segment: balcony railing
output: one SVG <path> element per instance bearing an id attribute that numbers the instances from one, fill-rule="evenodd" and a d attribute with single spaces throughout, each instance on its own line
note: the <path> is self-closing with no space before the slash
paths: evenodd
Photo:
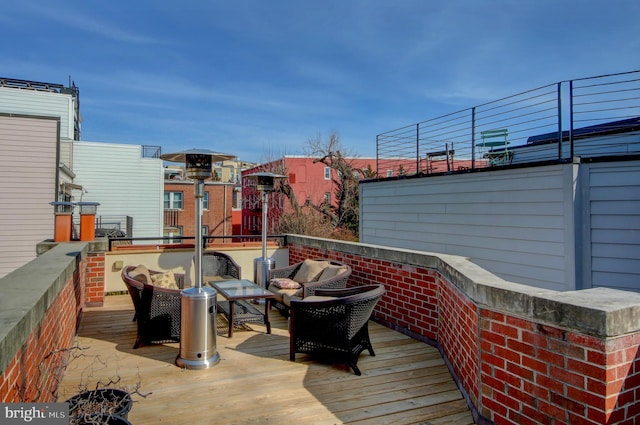
<path id="1" fill-rule="evenodd" d="M 631 141 L 624 138 L 627 133 L 640 131 L 640 71 L 628 72 L 560 82 L 537 88 L 477 106 L 382 133 L 377 136 L 377 172 L 379 177 L 390 177 L 466 171 L 493 166 L 533 163 L 543 161 L 572 159 L 575 155 L 584 156 L 623 155 L 640 153 L 640 143 L 637 136 Z M 584 144 L 578 140 L 592 139 Z"/>

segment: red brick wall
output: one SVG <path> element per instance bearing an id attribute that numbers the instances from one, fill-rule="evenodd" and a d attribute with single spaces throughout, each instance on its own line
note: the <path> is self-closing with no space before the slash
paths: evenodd
<path id="1" fill-rule="evenodd" d="M 566 424 L 599 424 L 638 423 L 640 411 L 640 359 L 638 349 L 640 342 L 640 334 L 634 334 L 608 340 L 577 333 L 488 310 L 483 308 L 480 335 L 482 350 L 483 414 L 492 416 L 496 423 L 536 424 L 541 423 Z"/>
<path id="2" fill-rule="evenodd" d="M 86 306 L 102 306 L 104 302 L 105 288 L 105 252 L 88 253 L 85 263 L 87 265 L 80 275 L 85 277 L 85 285 L 82 285 L 82 289 L 85 291 L 84 295 Z"/>
<path id="3" fill-rule="evenodd" d="M 71 347 L 78 323 L 79 313 L 82 309 L 81 296 L 82 279 L 79 272 L 83 267 L 82 262 L 79 268 L 69 280 L 45 314 L 42 321 L 36 327 L 0 377 L 0 401 L 5 402 L 45 402 L 56 401 L 55 394 L 68 357 L 67 349 Z"/>
<path id="4" fill-rule="evenodd" d="M 436 325 L 438 329 L 438 342 L 442 350 L 455 372 L 463 388 L 465 388 L 473 404 L 477 406 L 479 394 L 479 360 L 478 355 L 479 351 L 478 328 L 478 310 L 475 304 L 452 284 L 439 275 L 437 280 L 438 284 L 438 292 L 437 303 L 433 306 L 438 308 L 440 319 Z"/>
<path id="5" fill-rule="evenodd" d="M 374 317 L 409 335 L 422 337 L 436 341 L 455 374 L 464 393 L 481 416 L 498 424 L 549 424 L 553 425 L 640 424 L 640 332 L 613 338 L 591 336 L 495 310 L 486 305 L 479 305 L 436 270 L 417 267 L 336 251 L 289 244 L 290 264 L 309 258 L 329 258 L 348 263 L 354 269 L 349 285 L 384 284 L 386 293 L 374 312 Z"/>

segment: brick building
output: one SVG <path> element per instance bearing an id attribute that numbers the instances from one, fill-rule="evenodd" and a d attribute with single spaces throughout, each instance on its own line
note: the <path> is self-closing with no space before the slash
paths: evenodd
<path id="1" fill-rule="evenodd" d="M 195 210 L 194 181 L 184 180 L 166 179 L 164 186 L 164 236 L 195 236 L 195 221 L 194 216 Z M 203 236 L 232 236 L 233 183 L 205 181 L 202 216 Z M 181 243 L 179 239 L 173 242 Z"/>
<path id="2" fill-rule="evenodd" d="M 284 156 L 283 158 L 251 168 L 244 170 L 242 176 L 265 171 L 280 173 L 286 175 L 298 203 L 303 204 L 307 201 L 315 205 L 326 203 L 337 206 L 335 181 L 338 177 L 336 171 L 322 163 L 314 162 L 314 158 L 303 156 Z M 249 184 L 243 178 L 242 189 L 242 234 L 261 234 L 262 210 L 261 195 Z M 267 233 L 273 233 L 277 227 L 278 217 L 289 207 L 289 203 L 281 193 L 272 193 L 269 202 L 268 221 L 269 221 Z M 375 168 L 375 158 L 347 158 L 352 166 L 357 169 Z"/>

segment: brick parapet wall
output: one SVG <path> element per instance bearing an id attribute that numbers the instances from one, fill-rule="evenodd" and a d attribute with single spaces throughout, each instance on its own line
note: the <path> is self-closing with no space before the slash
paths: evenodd
<path id="1" fill-rule="evenodd" d="M 100 252 L 89 252 L 87 256 L 86 266 L 86 270 L 83 274 L 86 280 L 84 287 L 85 287 L 85 302 L 88 307 L 102 306 L 104 304 L 105 288 L 105 251 Z"/>
<path id="2" fill-rule="evenodd" d="M 7 328 L 0 348 L 3 359 L 0 378 L 0 402 L 46 402 L 55 401 L 58 384 L 69 358 L 69 349 L 72 345 L 83 306 L 82 288 L 84 279 L 81 275 L 86 263 L 78 249 L 67 251 L 60 249 L 35 260 L 2 280 L 0 286 L 7 290 L 15 285 L 22 286 L 26 280 L 34 287 L 41 288 L 48 295 L 35 299 L 30 297 L 31 293 L 14 301 L 16 307 L 32 305 L 27 319 L 19 320 L 14 323 L 3 323 Z M 43 275 L 45 270 L 52 272 L 51 263 L 56 265 L 59 275 Z"/>
<path id="3" fill-rule="evenodd" d="M 502 424 L 640 424 L 640 331 L 637 323 L 614 323 L 616 317 L 621 322 L 637 316 L 638 306 L 620 308 L 621 313 L 608 315 L 602 311 L 589 312 L 592 304 L 608 303 L 607 294 L 601 299 L 589 300 L 587 291 L 572 294 L 566 301 L 585 302 L 584 308 L 564 302 L 555 292 L 533 291 L 506 283 L 497 278 L 493 283 L 486 273 L 478 274 L 483 282 L 478 284 L 463 274 L 470 268 L 463 259 L 397 250 L 293 236 L 287 240 L 291 264 L 309 258 L 328 258 L 348 263 L 353 270 L 349 285 L 382 284 L 387 291 L 373 313 L 374 319 L 408 335 L 419 338 L 438 346 L 479 422 Z M 583 320 L 576 320 L 576 329 L 568 326 L 575 316 Z M 541 309 L 532 312 L 532 305 Z"/>

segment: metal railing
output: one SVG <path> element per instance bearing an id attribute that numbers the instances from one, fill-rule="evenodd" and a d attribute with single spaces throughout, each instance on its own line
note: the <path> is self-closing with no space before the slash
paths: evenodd
<path id="1" fill-rule="evenodd" d="M 150 244 L 154 245 L 163 246 L 167 248 L 180 247 L 186 244 L 193 244 L 195 241 L 195 236 L 184 236 L 179 235 L 175 236 L 141 237 L 113 237 L 107 236 L 109 249 L 111 251 L 114 245 L 129 244 L 139 244 L 146 245 Z M 202 236 L 203 242 L 203 248 L 206 248 L 210 243 L 221 240 L 226 243 L 237 242 L 261 242 L 261 235 L 230 235 L 228 236 Z M 273 240 L 277 241 L 279 246 L 284 246 L 286 235 L 267 235 L 267 240 Z M 157 243 L 152 242 L 157 241 Z"/>
<path id="2" fill-rule="evenodd" d="M 161 148 L 160 146 L 148 145 L 143 145 L 142 148 L 142 157 L 145 158 L 160 158 L 161 152 Z"/>
<path id="3" fill-rule="evenodd" d="M 640 154 L 639 137 L 629 138 L 630 134 L 638 134 L 640 119 L 640 70 L 623 73 L 612 74 L 560 82 L 537 88 L 477 106 L 382 133 L 376 137 L 377 159 L 376 164 L 378 177 L 385 177 L 457 172 L 489 167 L 557 160 L 569 160 L 576 155 L 589 156 Z"/>

